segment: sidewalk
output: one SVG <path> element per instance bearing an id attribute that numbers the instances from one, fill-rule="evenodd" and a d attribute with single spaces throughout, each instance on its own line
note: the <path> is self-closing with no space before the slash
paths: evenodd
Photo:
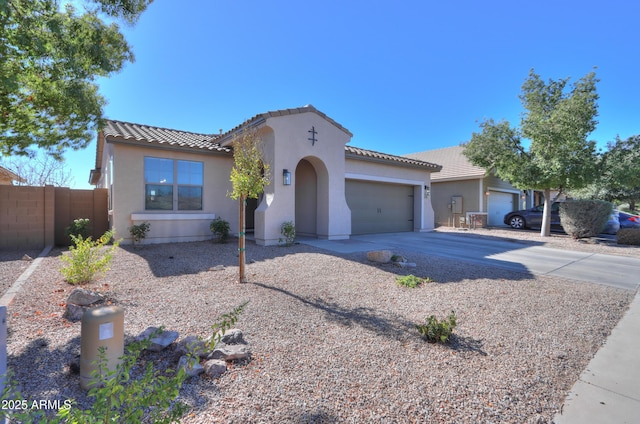
<path id="1" fill-rule="evenodd" d="M 640 292 L 638 292 L 628 310 L 586 368 L 568 395 L 561 411 L 554 418 L 555 424 L 611 423 L 616 424 L 632 424 L 640 422 Z"/>

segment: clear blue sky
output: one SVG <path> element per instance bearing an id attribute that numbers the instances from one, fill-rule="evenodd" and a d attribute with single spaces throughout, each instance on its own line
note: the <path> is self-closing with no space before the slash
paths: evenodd
<path id="1" fill-rule="evenodd" d="M 597 67 L 599 102 L 599 125 L 591 137 L 603 147 L 618 135 L 623 138 L 640 133 L 640 32 L 638 26 L 640 3 L 636 0 L 602 2 L 593 0 L 540 0 L 535 2 L 466 0 L 453 2 L 425 0 L 392 1 L 330 0 L 315 2 L 284 0 L 261 1 L 155 0 L 135 27 L 123 27 L 137 59 L 118 74 L 99 82 L 107 101 L 106 118 L 204 133 L 226 131 L 258 113 L 312 104 L 354 133 L 351 145 L 398 155 L 456 145 L 469 140 L 481 120 L 503 118 L 518 126 L 522 109 L 518 96 L 531 67 L 545 80 L 571 77 L 573 82 Z M 72 169 L 76 188 L 89 188 L 88 178 L 95 161 L 95 140 L 86 151 L 67 154 L 68 166 Z"/>

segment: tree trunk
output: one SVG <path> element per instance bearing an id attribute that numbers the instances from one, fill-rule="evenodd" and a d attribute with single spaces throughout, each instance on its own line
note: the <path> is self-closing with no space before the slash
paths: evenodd
<path id="1" fill-rule="evenodd" d="M 238 247 L 239 255 L 239 283 L 246 283 L 245 270 L 245 214 L 246 196 L 240 196 L 239 201 L 239 249 Z"/>
<path id="2" fill-rule="evenodd" d="M 551 194 L 551 189 L 545 189 L 544 194 L 545 197 L 544 201 L 543 218 L 542 216 L 541 230 L 540 234 L 542 237 L 546 237 L 550 236 L 551 212 L 551 205 L 552 203 L 550 198 Z"/>

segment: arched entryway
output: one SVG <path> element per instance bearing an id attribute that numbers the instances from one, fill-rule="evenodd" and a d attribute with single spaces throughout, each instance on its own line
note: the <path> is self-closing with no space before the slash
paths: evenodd
<path id="1" fill-rule="evenodd" d="M 296 234 L 306 236 L 317 236 L 318 232 L 318 177 L 314 166 L 307 159 L 302 159 L 298 164 L 295 171 L 295 218 Z"/>

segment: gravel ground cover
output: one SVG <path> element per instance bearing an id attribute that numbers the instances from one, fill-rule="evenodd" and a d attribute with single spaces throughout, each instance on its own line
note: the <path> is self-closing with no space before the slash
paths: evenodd
<path id="1" fill-rule="evenodd" d="M 261 247 L 248 242 L 248 284 L 237 284 L 237 245 L 197 242 L 118 248 L 110 272 L 87 287 L 107 294 L 112 302 L 125 308 L 125 337 L 133 337 L 152 325 L 163 325 L 182 334 L 206 336 L 216 317 L 249 300 L 236 326 L 241 329 L 253 352 L 252 361 L 232 366 L 219 380 L 199 377 L 187 381 L 181 391 L 181 400 L 192 406 L 183 423 L 291 423 L 350 422 L 505 423 L 550 423 L 575 381 L 628 307 L 635 293 L 614 288 L 475 265 L 449 259 L 424 256 L 398 251 L 418 267 L 411 270 L 367 262 L 365 252 L 340 256 L 305 245 L 286 247 Z M 28 280 L 8 310 L 8 365 L 27 400 L 74 398 L 84 408 L 90 404 L 72 367 L 79 354 L 80 323 L 71 323 L 62 317 L 66 298 L 73 287 L 64 282 L 59 272 L 61 249 L 54 249 Z M 442 319 L 453 309 L 459 322 L 449 345 L 432 344 L 422 341 L 414 327 L 432 313 Z M 410 273 L 436 281 L 413 289 L 396 286 L 395 277 Z M 171 346 L 165 354 L 142 357 L 161 366 L 176 364 Z M 210 270 L 217 265 L 224 265 L 224 270 Z"/>
<path id="2" fill-rule="evenodd" d="M 29 266 L 32 261 L 23 259 L 24 255 L 27 255 L 34 260 L 39 254 L 41 250 L 35 249 L 30 249 L 10 250 L 0 249 L 0 293 L 6 292 L 11 286 Z"/>

